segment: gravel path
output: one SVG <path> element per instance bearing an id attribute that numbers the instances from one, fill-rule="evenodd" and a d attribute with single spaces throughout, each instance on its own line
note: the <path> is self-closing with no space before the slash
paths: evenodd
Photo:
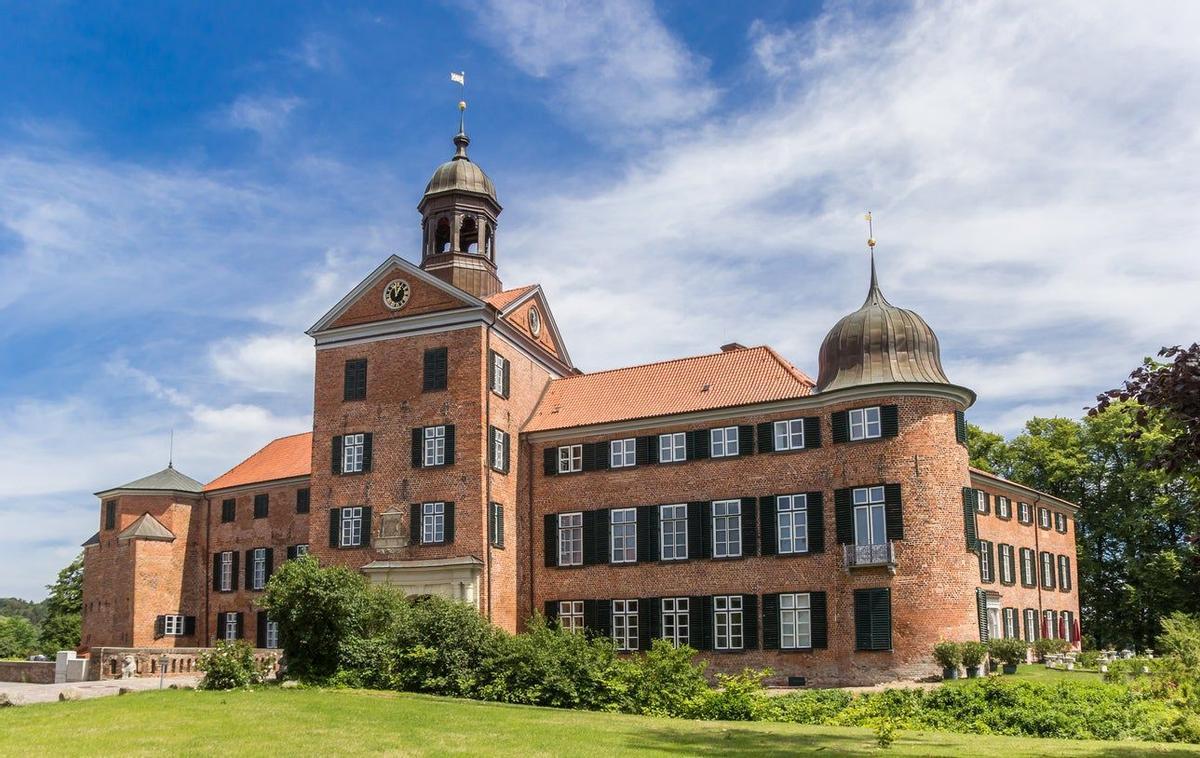
<path id="1" fill-rule="evenodd" d="M 120 688 L 126 688 L 136 691 L 159 689 L 159 680 L 156 676 L 121 680 L 109 680 L 54 684 L 35 684 L 0 682 L 0 695 L 4 695 L 15 705 L 58 701 L 61 693 L 66 690 L 76 691 L 84 699 L 119 694 Z M 167 677 L 165 686 L 175 685 L 182 686 L 195 686 L 200 678 L 199 674 Z"/>

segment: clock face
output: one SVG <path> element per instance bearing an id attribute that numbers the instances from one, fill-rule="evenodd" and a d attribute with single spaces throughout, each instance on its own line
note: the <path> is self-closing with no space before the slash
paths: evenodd
<path id="1" fill-rule="evenodd" d="M 541 330 L 541 326 L 540 315 L 536 307 L 531 307 L 529 312 L 528 319 L 529 327 L 531 332 L 534 337 L 540 336 Z"/>
<path id="2" fill-rule="evenodd" d="M 396 279 L 388 283 L 383 292 L 383 299 L 385 306 L 392 310 L 399 310 L 407 303 L 411 293 L 410 285 L 405 281 L 400 279 Z"/>

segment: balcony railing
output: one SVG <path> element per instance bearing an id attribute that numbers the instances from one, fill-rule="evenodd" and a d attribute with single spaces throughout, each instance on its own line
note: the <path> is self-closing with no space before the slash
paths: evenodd
<path id="1" fill-rule="evenodd" d="M 877 567 L 887 567 L 891 573 L 895 573 L 896 563 L 894 544 L 891 540 L 881 544 L 864 545 L 848 544 L 844 545 L 844 561 L 846 569 Z"/>

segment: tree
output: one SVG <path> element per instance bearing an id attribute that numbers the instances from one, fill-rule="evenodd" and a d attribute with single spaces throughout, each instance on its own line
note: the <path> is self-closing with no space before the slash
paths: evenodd
<path id="1" fill-rule="evenodd" d="M 970 453 L 970 465 L 988 472 L 996 473 L 1009 466 L 1006 459 L 1007 449 L 1004 438 L 998 434 L 986 432 L 973 424 L 968 424 L 967 431 L 967 446 Z"/>
<path id="2" fill-rule="evenodd" d="M 29 620 L 22 617 L 12 617 L 2 616 L 0 620 L 0 659 L 9 658 L 24 658 L 37 650 L 37 629 Z"/>
<path id="3" fill-rule="evenodd" d="M 42 651 L 51 656 L 60 650 L 72 650 L 79 646 L 81 635 L 83 565 L 83 556 L 81 552 L 69 565 L 60 571 L 54 584 L 46 586 L 50 593 L 45 601 L 46 609 L 46 617 L 41 626 L 39 645 Z"/>

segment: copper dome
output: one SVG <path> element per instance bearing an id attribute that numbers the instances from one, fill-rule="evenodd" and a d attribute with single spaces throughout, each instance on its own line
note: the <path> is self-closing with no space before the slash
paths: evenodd
<path id="1" fill-rule="evenodd" d="M 936 334 L 916 312 L 892 306 L 880 292 L 872 256 L 870 288 L 866 300 L 858 310 L 842 318 L 827 334 L 820 349 L 817 388 L 821 392 L 868 384 L 887 383 L 950 383 L 941 365 L 939 344 Z"/>
<path id="2" fill-rule="evenodd" d="M 434 172 L 425 189 L 424 196 L 427 197 L 447 192 L 462 191 L 484 195 L 496 202 L 496 190 L 492 181 L 477 164 L 472 163 L 467 156 L 466 149 L 470 141 L 465 133 L 461 132 L 455 136 L 456 154 L 451 160 L 440 165 Z"/>

